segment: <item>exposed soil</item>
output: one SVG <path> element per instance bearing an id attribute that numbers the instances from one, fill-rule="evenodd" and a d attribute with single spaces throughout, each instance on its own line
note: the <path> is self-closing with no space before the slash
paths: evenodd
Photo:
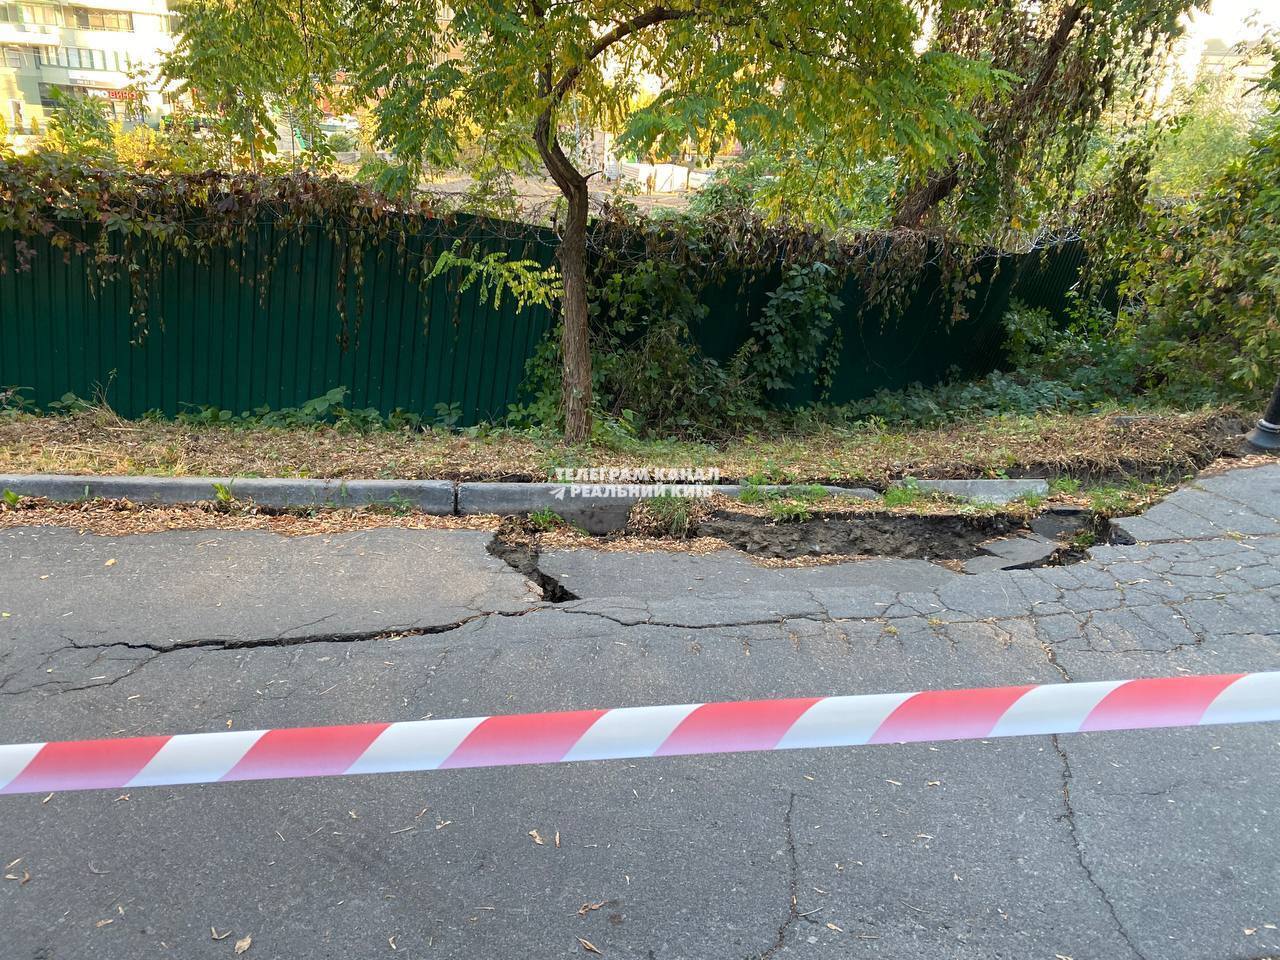
<path id="1" fill-rule="evenodd" d="M 521 518 L 505 518 L 486 547 L 488 553 L 501 560 L 539 588 L 543 599 L 551 603 L 563 603 L 580 598 L 554 578 L 540 570 L 538 540 Z"/>
<path id="2" fill-rule="evenodd" d="M 785 558 L 836 554 L 934 560 L 968 559 L 982 554 L 979 544 L 992 539 L 1031 530 L 1023 520 L 1006 514 L 982 515 L 945 514 L 931 515 L 906 515 L 881 512 L 854 514 L 815 515 L 810 521 L 776 524 L 762 517 L 721 511 L 699 525 L 698 536 L 714 536 L 753 556 Z"/>

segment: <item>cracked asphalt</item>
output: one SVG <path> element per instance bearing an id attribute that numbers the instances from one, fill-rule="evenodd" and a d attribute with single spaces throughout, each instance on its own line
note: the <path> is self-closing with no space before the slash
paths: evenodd
<path id="1" fill-rule="evenodd" d="M 235 942 L 252 937 L 245 958 L 588 957 L 585 940 L 607 958 L 752 960 L 795 957 L 1248 960 L 1280 955 L 1280 728 L 1258 725 L 374 776 L 0 798 L 0 922 L 6 959 L 232 957 Z M 882 560 L 800 569 L 761 569 L 741 556 L 556 552 L 538 566 L 580 599 L 546 604 L 526 578 L 487 552 L 485 533 L 385 530 L 291 540 L 257 532 L 181 532 L 107 539 L 60 528 L 19 528 L 0 535 L 0 743 L 677 702 L 1280 669 L 1280 463 L 1200 479 L 1122 527 L 1136 543 L 1096 547 L 1082 564 L 966 576 L 919 561 Z"/>

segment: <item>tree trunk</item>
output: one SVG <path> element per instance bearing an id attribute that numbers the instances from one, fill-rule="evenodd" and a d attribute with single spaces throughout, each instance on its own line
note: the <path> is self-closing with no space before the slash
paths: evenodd
<path id="1" fill-rule="evenodd" d="M 579 443 L 589 438 L 592 426 L 592 361 L 590 352 L 586 270 L 586 233 L 589 195 L 587 182 L 564 153 L 554 133 L 552 112 L 548 109 L 539 120 L 534 132 L 534 138 L 546 168 L 566 199 L 568 207 L 566 220 L 558 251 L 564 290 L 562 314 L 562 401 L 565 420 L 564 438 L 567 443 Z"/>
<path id="2" fill-rule="evenodd" d="M 562 342 L 562 398 L 565 420 L 565 441 L 571 443 L 581 442 L 589 438 L 592 426 L 592 360 L 590 351 L 586 269 L 586 233 L 588 206 L 587 188 L 584 182 L 580 191 L 568 197 L 568 213 L 558 253 L 564 288 Z"/>

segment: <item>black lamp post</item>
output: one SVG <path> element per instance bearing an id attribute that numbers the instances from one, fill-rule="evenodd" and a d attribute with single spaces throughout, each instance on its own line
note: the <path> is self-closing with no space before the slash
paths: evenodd
<path id="1" fill-rule="evenodd" d="M 1257 426 L 1246 435 L 1246 439 L 1250 446 L 1262 451 L 1275 453 L 1280 452 L 1280 379 L 1278 379 L 1270 401 L 1262 418 L 1258 421 Z"/>

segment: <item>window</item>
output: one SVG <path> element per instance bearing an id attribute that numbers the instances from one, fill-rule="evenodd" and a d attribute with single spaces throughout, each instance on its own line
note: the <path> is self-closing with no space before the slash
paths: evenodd
<path id="1" fill-rule="evenodd" d="M 10 68 L 19 69 L 25 67 L 35 67 L 38 62 L 39 52 L 37 48 L 5 47 L 0 58 L 0 63 Z"/>
<path id="2" fill-rule="evenodd" d="M 23 22 L 30 24 L 52 26 L 60 25 L 61 18 L 57 7 L 31 4 L 24 4 L 19 6 L 20 15 Z"/>
<path id="3" fill-rule="evenodd" d="M 17 6 L 13 4 L 8 4 L 0 3 L 0 23 L 16 23 L 20 22 Z"/>
<path id="4" fill-rule="evenodd" d="M 100 10 L 81 7 L 69 7 L 66 14 L 66 27 L 87 30 L 105 30 L 123 32 L 133 32 L 132 13 L 125 11 Z"/>
<path id="5" fill-rule="evenodd" d="M 56 65 L 72 69 L 91 70 L 115 70 L 123 73 L 122 64 L 128 62 L 128 56 L 115 51 L 72 47 L 59 47 L 55 49 L 44 48 L 42 63 L 52 66 Z"/>

